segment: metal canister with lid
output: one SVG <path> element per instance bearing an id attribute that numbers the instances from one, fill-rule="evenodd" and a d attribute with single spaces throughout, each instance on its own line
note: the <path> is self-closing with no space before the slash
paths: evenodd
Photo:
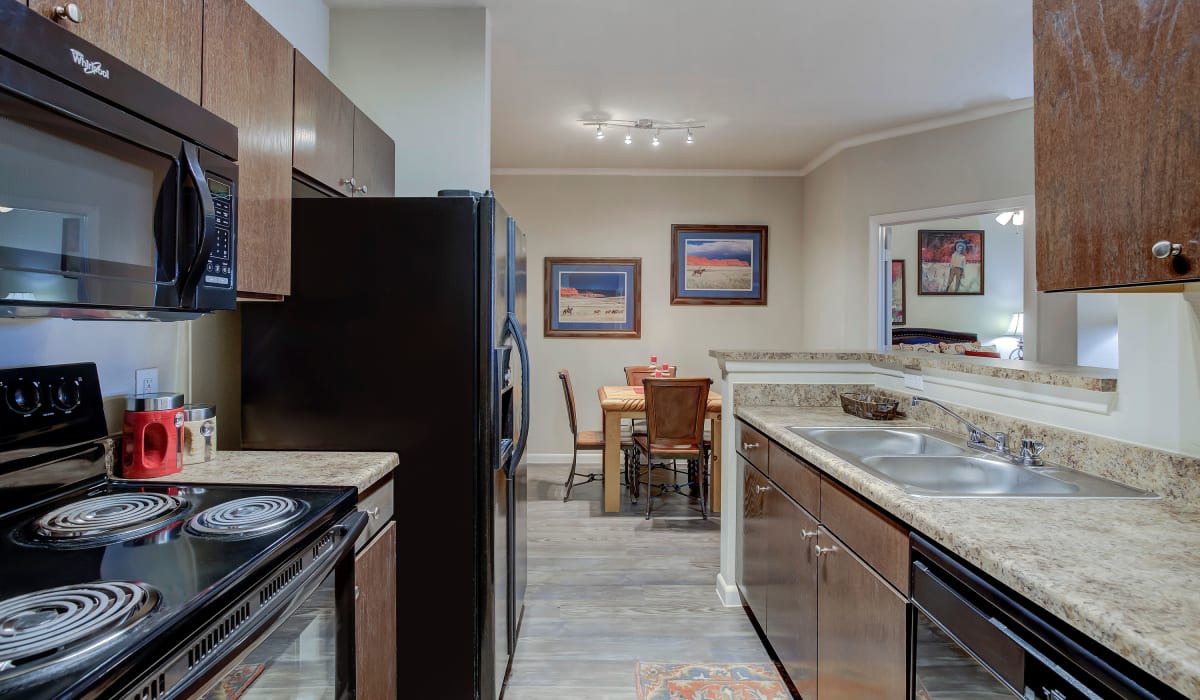
<path id="1" fill-rule="evenodd" d="M 182 456 L 181 447 L 184 418 L 184 394 L 166 393 L 128 395 L 124 417 L 121 477 L 133 479 L 158 477 L 179 472 L 182 468 Z"/>
<path id="2" fill-rule="evenodd" d="M 183 408 L 184 414 L 182 449 L 182 461 L 184 465 L 200 463 L 210 461 L 216 453 L 217 425 L 215 404 L 185 404 Z"/>

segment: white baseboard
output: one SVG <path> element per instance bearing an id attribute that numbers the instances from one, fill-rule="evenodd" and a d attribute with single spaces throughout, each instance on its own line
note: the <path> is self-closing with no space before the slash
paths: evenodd
<path id="1" fill-rule="evenodd" d="M 531 453 L 526 457 L 529 465 L 549 464 L 570 465 L 572 457 L 570 453 L 561 454 L 549 453 Z M 577 465 L 600 465 L 602 462 L 602 453 L 598 451 L 591 451 L 587 452 L 581 452 L 578 456 Z"/>
<path id="2" fill-rule="evenodd" d="M 716 584 L 716 592 L 723 605 L 727 607 L 742 607 L 742 602 L 739 591 L 736 585 L 732 585 L 724 580 L 723 573 L 718 573 Z"/>

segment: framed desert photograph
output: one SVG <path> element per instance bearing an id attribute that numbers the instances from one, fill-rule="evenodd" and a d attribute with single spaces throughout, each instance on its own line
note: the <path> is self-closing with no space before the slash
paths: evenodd
<path id="1" fill-rule="evenodd" d="M 713 225 L 672 225 L 671 303 L 678 305 L 767 305 L 767 226 Z"/>
<path id="2" fill-rule="evenodd" d="M 919 295 L 984 295 L 984 230 L 937 230 L 919 229 L 918 234 L 919 278 L 917 291 Z"/>
<path id="3" fill-rule="evenodd" d="M 544 336 L 549 337 L 640 338 L 640 258 L 616 258 L 546 257 L 544 267 Z"/>
<path id="4" fill-rule="evenodd" d="M 906 325 L 905 262 L 903 259 L 891 260 L 891 325 Z"/>

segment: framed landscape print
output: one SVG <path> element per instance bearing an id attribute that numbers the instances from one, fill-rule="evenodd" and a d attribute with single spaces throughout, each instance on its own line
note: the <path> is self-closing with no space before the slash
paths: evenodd
<path id="1" fill-rule="evenodd" d="M 707 225 L 672 225 L 671 303 L 677 305 L 767 305 L 767 226 Z"/>
<path id="2" fill-rule="evenodd" d="M 905 259 L 891 260 L 891 325 L 906 325 L 906 320 L 905 263 Z"/>
<path id="3" fill-rule="evenodd" d="M 616 258 L 546 257 L 544 264 L 544 336 L 552 337 L 640 338 L 640 258 Z"/>
<path id="4" fill-rule="evenodd" d="M 984 230 L 934 230 L 920 229 L 918 233 L 919 278 L 917 291 L 919 295 L 984 295 Z"/>

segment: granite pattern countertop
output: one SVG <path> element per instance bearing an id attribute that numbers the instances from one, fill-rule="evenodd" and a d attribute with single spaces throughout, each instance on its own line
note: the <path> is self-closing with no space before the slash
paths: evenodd
<path id="1" fill-rule="evenodd" d="M 857 361 L 895 368 L 928 368 L 1056 386 L 1069 387 L 1101 392 L 1115 392 L 1117 387 L 1117 371 L 1108 369 L 1087 367 L 1050 365 L 1026 361 L 919 352 L 825 351 L 795 351 L 710 350 L 709 355 L 717 360 L 723 371 L 727 362 L 734 361 L 817 362 Z"/>
<path id="2" fill-rule="evenodd" d="M 1200 698 L 1200 520 L 1200 508 L 1166 501 L 1015 499 L 938 499 L 913 497 L 787 430 L 787 426 L 881 426 L 878 422 L 859 419 L 834 408 L 737 407 L 736 415 L 889 513 L 1190 698 Z M 913 424 L 899 420 L 892 425 Z"/>
<path id="3" fill-rule="evenodd" d="M 211 461 L 186 465 L 180 473 L 147 480 L 187 483 L 212 483 L 308 486 L 355 486 L 361 494 L 392 471 L 398 464 L 398 454 L 386 452 L 247 451 L 219 451 Z"/>

